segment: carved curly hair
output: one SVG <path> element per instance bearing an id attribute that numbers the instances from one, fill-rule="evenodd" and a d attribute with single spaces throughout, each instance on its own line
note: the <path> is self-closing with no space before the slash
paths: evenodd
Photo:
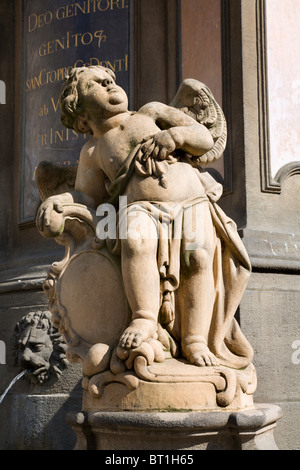
<path id="1" fill-rule="evenodd" d="M 37 377 L 40 384 L 49 379 L 51 373 L 57 377 L 60 376 L 62 372 L 68 365 L 68 361 L 66 358 L 66 354 L 67 346 L 63 338 L 56 328 L 52 325 L 51 318 L 51 313 L 48 311 L 33 311 L 35 312 L 30 312 L 26 315 L 16 324 L 14 332 L 14 365 L 16 366 L 20 365 L 19 362 L 20 342 L 23 332 L 29 327 L 34 327 L 45 331 L 48 335 L 51 341 L 53 349 L 50 359 L 49 366 L 49 370 L 43 375 Z"/>
<path id="2" fill-rule="evenodd" d="M 115 81 L 116 77 L 113 71 L 107 67 L 94 65 L 93 66 L 73 68 L 70 73 L 66 78 L 66 80 L 61 90 L 60 95 L 61 123 L 66 127 L 74 130 L 79 133 L 92 133 L 91 129 L 87 126 L 85 130 L 78 126 L 78 117 L 84 113 L 84 108 L 82 103 L 80 102 L 78 92 L 78 82 L 81 74 L 89 70 L 103 70 L 112 76 Z"/>

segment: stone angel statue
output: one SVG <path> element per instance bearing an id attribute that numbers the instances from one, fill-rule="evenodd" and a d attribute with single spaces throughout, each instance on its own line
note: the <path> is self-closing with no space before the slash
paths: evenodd
<path id="1" fill-rule="evenodd" d="M 42 200 L 37 217 L 37 226 L 43 236 L 52 237 L 67 247 L 64 259 L 52 265 L 44 285 L 54 323 L 67 340 L 69 358 L 82 361 L 86 406 L 90 409 L 138 409 L 181 408 L 198 409 L 250 404 L 255 386 L 255 372 L 252 362 L 253 351 L 234 317 L 247 283 L 251 269 L 250 262 L 234 222 L 226 216 L 216 203 L 222 194 L 222 186 L 204 169 L 208 164 L 221 157 L 226 145 L 227 130 L 225 116 L 207 86 L 190 78 L 183 81 L 171 105 L 151 101 L 135 112 L 129 111 L 127 97 L 123 89 L 116 84 L 116 77 L 110 69 L 98 66 L 74 68 L 62 87 L 60 101 L 62 123 L 67 127 L 92 136 L 81 150 L 74 186 L 55 194 L 45 193 L 44 184 L 47 166 L 44 162 L 37 170 L 37 180 Z M 114 399 L 109 391 L 111 386 L 117 392 Z M 213 395 L 207 387 L 213 387 Z"/>

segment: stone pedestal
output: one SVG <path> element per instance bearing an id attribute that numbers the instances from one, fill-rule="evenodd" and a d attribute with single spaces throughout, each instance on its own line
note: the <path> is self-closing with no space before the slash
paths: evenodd
<path id="1" fill-rule="evenodd" d="M 166 412 L 80 412 L 76 414 L 68 415 L 67 420 L 72 426 L 77 436 L 76 450 L 214 450 L 278 450 L 273 434 L 277 421 L 281 416 L 281 410 L 277 405 L 259 404 L 247 409 L 236 411 Z"/>

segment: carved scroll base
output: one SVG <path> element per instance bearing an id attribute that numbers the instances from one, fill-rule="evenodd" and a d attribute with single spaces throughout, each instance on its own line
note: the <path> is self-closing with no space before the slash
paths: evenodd
<path id="1" fill-rule="evenodd" d="M 192 411 L 224 409 L 236 410 L 253 406 L 253 394 L 256 387 L 256 374 L 253 365 L 244 370 L 239 371 L 223 367 L 199 367 L 188 364 L 184 360 L 170 359 L 166 360 L 162 363 L 154 363 L 149 366 L 143 357 L 138 357 L 135 362 L 135 371 L 128 371 L 122 374 L 115 375 L 108 371 L 95 375 L 89 380 L 83 379 L 83 410 L 88 412 L 103 411 Z"/>
<path id="2" fill-rule="evenodd" d="M 260 404 L 245 410 L 236 411 L 173 412 L 166 413 L 158 412 L 147 413 L 125 412 L 82 412 L 68 416 L 67 420 L 72 426 L 77 436 L 76 450 L 214 450 L 278 450 L 273 434 L 277 421 L 281 416 L 281 410 L 277 405 Z"/>

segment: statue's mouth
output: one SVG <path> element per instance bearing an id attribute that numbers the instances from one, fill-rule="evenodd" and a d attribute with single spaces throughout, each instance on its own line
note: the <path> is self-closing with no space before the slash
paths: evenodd
<path id="1" fill-rule="evenodd" d="M 31 369 L 27 376 L 30 382 L 37 383 L 43 384 L 49 377 L 49 367 L 45 366 L 42 366 L 36 369 Z"/>
<path id="2" fill-rule="evenodd" d="M 48 367 L 46 366 L 42 366 L 32 371 L 32 374 L 36 376 L 37 376 L 48 370 Z"/>
<path id="3" fill-rule="evenodd" d="M 108 93 L 117 93 L 120 91 L 116 88 L 112 88 L 108 90 Z"/>

